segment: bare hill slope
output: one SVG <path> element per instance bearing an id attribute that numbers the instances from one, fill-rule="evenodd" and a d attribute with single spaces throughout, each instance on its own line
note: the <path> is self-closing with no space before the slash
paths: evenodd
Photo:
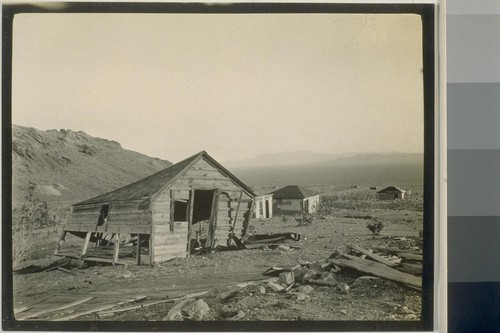
<path id="1" fill-rule="evenodd" d="M 93 137 L 81 131 L 75 132 L 71 130 L 51 130 L 45 131 L 13 125 L 12 138 L 12 175 L 13 207 L 19 207 L 26 201 L 26 197 L 30 194 L 40 200 L 47 202 L 50 209 L 63 219 L 69 210 L 71 204 L 109 191 L 145 177 L 167 167 L 172 164 L 168 161 L 150 157 L 133 151 L 123 149 L 119 143 L 114 141 Z"/>

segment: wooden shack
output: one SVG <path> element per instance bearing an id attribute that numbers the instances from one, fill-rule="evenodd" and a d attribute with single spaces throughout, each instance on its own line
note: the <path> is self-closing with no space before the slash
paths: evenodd
<path id="1" fill-rule="evenodd" d="M 254 198 L 255 206 L 255 218 L 260 219 L 268 219 L 272 218 L 273 214 L 272 207 L 272 202 L 273 198 L 272 194 L 264 194 L 266 195 L 261 195 Z"/>
<path id="2" fill-rule="evenodd" d="M 273 211 L 277 214 L 313 213 L 315 213 L 319 204 L 321 194 L 304 187 L 296 185 L 289 185 L 287 186 L 272 192 L 268 194 L 273 196 Z"/>
<path id="3" fill-rule="evenodd" d="M 201 249 L 230 244 L 233 235 L 241 236 L 246 233 L 252 216 L 254 192 L 240 180 L 204 151 L 203 151 L 157 173 L 136 182 L 102 195 L 74 204 L 68 223 L 64 227 L 55 255 L 92 261 L 105 261 L 115 264 L 124 263 L 151 264 L 177 258 L 189 256 L 193 247 Z M 68 233 L 85 239 L 75 255 L 75 249 L 64 249 L 62 246 Z"/>
<path id="4" fill-rule="evenodd" d="M 406 191 L 395 186 L 389 186 L 377 192 L 377 198 L 380 200 L 390 200 L 401 199 L 405 199 Z"/>

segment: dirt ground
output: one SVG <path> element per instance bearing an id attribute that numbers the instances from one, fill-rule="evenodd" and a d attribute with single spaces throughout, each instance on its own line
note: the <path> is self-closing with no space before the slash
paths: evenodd
<path id="1" fill-rule="evenodd" d="M 287 240 L 281 244 L 295 247 L 288 250 L 264 249 L 213 252 L 184 259 L 171 260 L 156 267 L 142 266 L 98 266 L 72 269 L 75 275 L 57 270 L 28 274 L 14 274 L 14 307 L 25 306 L 48 294 L 115 295 L 143 295 L 152 300 L 170 298 L 202 291 L 209 292 L 199 297 L 207 303 L 209 310 L 202 320 L 221 320 L 232 314 L 239 313 L 242 320 L 419 320 L 421 309 L 421 292 L 385 279 L 357 279 L 365 274 L 345 269 L 333 274 L 338 282 L 344 282 L 350 287 L 347 292 L 331 286 L 310 285 L 313 289 L 306 293 L 299 292 L 301 284 L 297 284 L 287 293 L 273 293 L 265 281 L 256 284 L 267 288 L 265 293 L 258 292 L 254 287 L 234 287 L 241 282 L 260 281 L 271 278 L 262 274 L 270 267 L 296 265 L 298 260 L 313 261 L 329 258 L 334 251 L 344 249 L 347 242 L 367 248 L 385 244 L 394 245 L 398 242 L 405 242 L 406 238 L 417 238 L 422 226 L 422 187 L 413 186 L 412 195 L 405 201 L 381 203 L 374 199 L 374 194 L 367 189 L 320 187 L 324 194 L 363 194 L 364 201 L 370 201 L 363 208 L 337 209 L 331 214 L 316 215 L 311 225 L 300 226 L 292 215 L 285 220 L 279 215 L 267 220 L 253 220 L 255 234 L 294 232 L 301 234 L 300 241 Z M 109 314 L 91 314 L 77 320 L 131 320 L 146 321 L 163 320 L 176 303 L 164 303 L 134 310 Z M 39 238 L 37 257 L 26 264 L 42 265 L 50 260 L 50 253 L 54 250 L 58 233 L 49 232 Z M 372 234 L 366 227 L 366 223 L 374 219 L 382 220 L 385 226 L 379 235 Z M 233 292 L 230 297 L 224 298 L 228 291 Z"/>

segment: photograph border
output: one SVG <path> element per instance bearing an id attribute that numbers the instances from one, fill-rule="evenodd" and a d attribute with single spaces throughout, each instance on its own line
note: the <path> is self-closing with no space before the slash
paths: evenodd
<path id="1" fill-rule="evenodd" d="M 99 3 L 57 3 L 3 4 L 2 9 L 2 185 L 2 289 L 2 326 L 4 330 L 85 331 L 229 331 L 416 331 L 433 330 L 435 311 L 434 287 L 435 263 L 434 251 L 436 238 L 434 221 L 436 204 L 435 197 L 435 170 L 436 166 L 435 153 L 436 136 L 435 119 L 437 114 L 435 102 L 436 72 L 435 60 L 436 40 L 435 4 L 397 4 L 391 3 L 377 4 L 299 3 L 233 3 L 229 4 L 177 3 L 121 3 L 113 2 Z M 155 322 L 89 321 L 51 322 L 43 321 L 15 321 L 13 313 L 12 243 L 11 235 L 12 183 L 12 65 L 13 23 L 15 15 L 24 13 L 145 13 L 248 14 L 255 13 L 278 14 L 308 13 L 341 14 L 418 14 L 422 20 L 422 39 L 424 119 L 424 180 L 423 265 L 422 312 L 420 321 L 296 321 L 190 322 Z"/>

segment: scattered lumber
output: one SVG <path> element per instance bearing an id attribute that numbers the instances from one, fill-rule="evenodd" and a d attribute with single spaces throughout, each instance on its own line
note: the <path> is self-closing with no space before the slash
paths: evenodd
<path id="1" fill-rule="evenodd" d="M 195 297 L 201 296 L 209 292 L 210 291 L 204 291 L 202 292 L 194 293 L 186 295 L 182 297 L 169 299 L 164 299 L 147 303 L 141 304 L 135 306 L 107 311 L 103 312 L 99 311 L 102 315 L 115 313 L 128 311 L 132 310 L 151 306 L 164 303 L 174 303 L 175 301 L 187 299 Z"/>
<path id="2" fill-rule="evenodd" d="M 29 313 L 21 314 L 20 316 L 16 316 L 16 320 L 23 320 L 31 318 L 36 317 L 49 313 L 66 309 L 70 307 L 84 303 L 94 298 L 94 296 L 80 298 L 68 303 L 64 302 L 62 304 L 52 303 L 39 303 L 37 307 L 40 308 L 38 311 Z"/>
<path id="3" fill-rule="evenodd" d="M 348 243 L 347 246 L 353 249 L 358 252 L 363 254 L 375 261 L 379 262 L 386 265 L 390 267 L 394 267 L 398 265 L 397 263 L 393 262 L 390 261 L 384 258 L 365 249 L 357 245 Z"/>
<path id="4" fill-rule="evenodd" d="M 397 270 L 407 273 L 412 274 L 421 275 L 423 271 L 422 265 L 420 264 L 414 264 L 404 263 L 400 265 L 402 266 L 396 267 Z"/>
<path id="5" fill-rule="evenodd" d="M 404 273 L 380 263 L 345 254 L 342 255 L 348 259 L 329 259 L 330 262 L 334 264 L 339 266 L 351 268 L 357 270 L 361 272 L 367 273 L 411 286 L 421 289 L 422 287 L 422 279 L 409 274 Z"/>
<path id="6" fill-rule="evenodd" d="M 396 254 L 402 258 L 408 260 L 421 261 L 423 260 L 423 256 L 419 254 L 415 254 L 410 252 L 397 252 Z"/>

